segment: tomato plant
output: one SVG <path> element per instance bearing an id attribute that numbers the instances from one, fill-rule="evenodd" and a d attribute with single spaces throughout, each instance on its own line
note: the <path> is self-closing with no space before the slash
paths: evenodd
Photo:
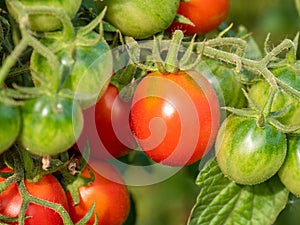
<path id="1" fill-rule="evenodd" d="M 29 194 L 37 198 L 51 202 L 59 204 L 63 207 L 68 211 L 68 203 L 67 198 L 65 192 L 57 179 L 53 175 L 49 174 L 44 176 L 36 183 L 30 182 L 25 179 L 25 186 Z M 52 209 L 46 207 L 35 203 L 29 203 L 26 209 L 25 216 L 29 218 L 25 218 L 25 225 L 31 225 L 35 224 L 48 225 L 55 224 L 60 225 L 64 225 L 60 215 Z M 23 201 L 16 183 L 13 183 L 5 190 L 0 194 L 0 214 L 11 217 L 16 218 L 18 217 L 20 212 L 22 203 Z M 6 168 L 2 168 L 0 172 L 8 172 L 12 170 Z M 0 182 L 3 182 L 5 179 L 0 176 Z M 16 222 L 12 222 L 8 224 L 19 224 Z"/>
<path id="2" fill-rule="evenodd" d="M 299 197 L 300 195 L 299 181 L 300 171 L 300 137 L 298 136 L 288 136 L 288 147 L 287 156 L 284 163 L 280 169 L 278 173 L 280 178 L 282 182 L 295 196 Z"/>
<path id="3" fill-rule="evenodd" d="M 155 34 L 164 30 L 171 24 L 175 17 L 179 3 L 179 0 L 146 0 L 128 0 L 125 5 L 124 2 L 120 0 L 106 0 L 102 1 L 97 1 L 97 5 L 100 12 L 107 5 L 107 12 L 105 16 L 105 20 L 106 20 L 120 30 L 123 34 L 127 36 L 131 36 L 135 38 L 142 39 L 150 37 Z"/>
<path id="4" fill-rule="evenodd" d="M 51 96 L 43 95 L 39 97 L 27 100 L 21 109 L 22 127 L 20 135 L 20 140 L 24 147 L 31 153 L 42 156 L 49 155 L 54 155 L 65 151 L 75 143 L 82 130 L 83 124 L 83 117 L 81 109 L 76 101 L 59 96 Z"/>
<path id="5" fill-rule="evenodd" d="M 131 101 L 125 102 L 120 98 L 118 89 L 114 85 L 109 85 L 105 92 L 96 104 L 96 105 L 89 108 L 83 111 L 84 115 L 84 122 L 85 120 L 83 131 L 77 143 L 78 148 L 83 150 L 87 139 L 89 140 L 91 155 L 91 157 L 100 159 L 114 157 L 118 158 L 127 154 L 136 147 L 136 142 L 130 129 L 129 124 L 129 116 L 131 105 Z M 95 127 L 95 129 L 91 129 L 91 127 Z"/>
<path id="6" fill-rule="evenodd" d="M 292 95 L 288 93 L 283 89 L 279 89 L 275 96 L 272 106 L 271 110 L 273 113 L 281 111 L 285 113 L 279 113 L 277 117 L 280 122 L 286 125 L 293 125 L 300 124 L 300 104 L 299 100 Z M 299 60 L 294 63 L 289 64 L 285 64 L 277 68 L 273 68 L 271 71 L 273 72 L 275 76 L 283 82 L 299 91 L 300 89 L 300 78 L 298 70 L 299 64 Z M 252 97 L 256 104 L 258 104 L 261 108 L 265 104 L 268 97 L 268 93 L 270 89 L 270 86 L 268 82 L 264 80 L 259 80 L 259 81 L 250 86 L 249 93 L 251 97 Z M 284 107 L 286 109 L 283 111 Z"/>
<path id="7" fill-rule="evenodd" d="M 20 131 L 21 125 L 21 121 L 20 112 L 19 108 L 15 106 L 11 106 L 4 103 L 0 102 L 0 125 L 1 123 L 0 130 L 0 137 L 1 135 L 0 144 L 0 153 L 4 152 L 6 150 L 14 143 L 18 136 Z"/>
<path id="8" fill-rule="evenodd" d="M 133 98 L 133 105 L 131 111 L 131 127 L 136 137 L 138 142 L 146 154 L 154 161 L 169 165 L 177 166 L 181 166 L 193 163 L 200 159 L 213 145 L 220 121 L 220 113 L 218 100 L 213 88 L 204 76 L 194 71 L 181 71 L 175 74 L 163 74 L 159 72 L 154 72 L 149 74 L 139 83 Z"/>
<path id="9" fill-rule="evenodd" d="M 284 161 L 287 149 L 286 137 L 284 133 L 278 130 L 270 125 L 266 124 L 262 127 L 258 127 L 256 118 L 250 118 L 234 115 L 233 115 L 226 118 L 219 130 L 215 145 L 216 157 L 219 165 L 223 173 L 231 179 L 240 184 L 244 184 L 251 185 L 260 183 L 268 179 L 278 172 Z"/>
<path id="10" fill-rule="evenodd" d="M 189 35 L 198 34 L 204 34 L 209 32 L 217 28 L 221 23 L 225 21 L 229 10 L 230 2 L 229 0 L 192 0 L 188 1 L 184 1 L 180 2 L 178 10 L 178 14 L 182 15 L 189 19 L 194 25 L 194 26 L 187 24 L 181 23 L 175 20 L 167 30 L 173 31 L 177 29 L 182 30 L 185 34 Z"/>
<path id="11" fill-rule="evenodd" d="M 89 169 L 94 175 L 94 180 L 91 184 L 84 186 L 79 187 L 80 201 L 78 205 L 75 205 L 69 191 L 67 194 L 70 210 L 70 215 L 74 223 L 78 222 L 87 212 L 95 201 L 96 205 L 94 211 L 98 218 L 98 224 L 105 225 L 119 225 L 123 224 L 127 217 L 129 212 L 130 206 L 130 200 L 129 193 L 126 187 L 119 171 L 115 169 L 112 165 L 106 162 L 96 161 L 91 161 L 86 168 L 82 171 L 81 176 L 86 177 L 90 177 Z M 94 224 L 94 215 L 87 224 L 90 225 Z"/>
<path id="12" fill-rule="evenodd" d="M 50 10 L 52 10 L 52 13 L 37 13 L 29 15 L 29 20 L 31 29 L 38 31 L 54 31 L 59 29 L 62 27 L 62 23 L 58 15 L 54 15 L 60 10 L 64 10 L 71 19 L 75 16 L 82 2 L 81 0 L 69 0 L 65 1 L 51 0 L 47 1 L 39 0 L 38 1 L 34 0 L 19 0 L 26 7 L 33 7 L 38 8 L 45 7 L 49 7 Z M 10 4 L 8 4 L 9 0 L 6 0 L 7 5 L 9 11 L 14 18 L 18 18 L 18 11 L 10 6 Z"/>
<path id="13" fill-rule="evenodd" d="M 109 46 L 105 40 L 95 41 L 91 44 L 87 44 L 88 42 L 98 38 L 99 34 L 92 32 L 84 36 L 84 39 L 78 38 L 73 42 L 66 44 L 58 40 L 52 39 L 43 39 L 42 42 L 47 46 L 57 48 L 56 54 L 62 64 L 67 66 L 69 70 L 65 78 L 61 77 L 62 87 L 69 89 L 79 96 L 84 94 L 83 98 L 79 99 L 82 107 L 87 108 L 93 105 L 97 102 L 98 98 L 105 90 L 112 74 L 112 56 Z M 30 63 L 30 67 L 33 72 L 37 73 L 53 86 L 55 84 L 57 77 L 57 71 L 53 71 L 47 59 L 39 54 L 35 51 L 32 52 Z M 40 87 L 40 83 L 38 79 L 34 79 L 36 85 Z"/>

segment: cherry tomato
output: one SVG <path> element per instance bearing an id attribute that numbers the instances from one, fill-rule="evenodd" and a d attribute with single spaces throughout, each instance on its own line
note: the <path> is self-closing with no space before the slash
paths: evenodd
<path id="1" fill-rule="evenodd" d="M 288 149 L 286 158 L 284 163 L 280 169 L 278 173 L 279 176 L 282 182 L 290 192 L 292 192 L 295 196 L 300 197 L 300 136 L 288 136 Z"/>
<path id="2" fill-rule="evenodd" d="M 235 115 L 231 115 L 225 119 L 219 130 L 215 145 L 216 156 L 219 166 L 224 174 L 237 183 L 242 184 L 251 185 L 260 183 L 270 178 L 278 172 L 284 161 L 287 149 L 287 143 L 285 134 L 272 126 L 267 124 L 263 127 L 258 127 L 256 118 L 248 118 Z"/>
<path id="3" fill-rule="evenodd" d="M 121 31 L 124 35 L 128 36 L 132 36 L 135 38 L 142 39 L 150 37 L 155 34 L 164 30 L 169 26 L 170 26 L 176 15 L 177 10 L 179 5 L 179 0 L 127 0 L 125 4 L 123 0 L 104 0 L 96 2 L 97 6 L 100 12 L 107 5 L 107 11 L 105 15 L 105 20 L 113 25 Z"/>
<path id="4" fill-rule="evenodd" d="M 22 107 L 21 114 L 23 124 L 20 135 L 20 140 L 24 147 L 31 153 L 42 156 L 49 155 L 55 155 L 65 151 L 75 143 L 81 133 L 83 125 L 83 118 L 82 111 L 77 102 L 73 100 L 58 96 L 53 96 L 43 95 L 33 99 L 27 100 Z"/>
<path id="5" fill-rule="evenodd" d="M 65 10 L 65 11 L 70 18 L 73 18 L 79 9 L 80 6 L 82 1 L 80 0 L 66 0 L 62 1 L 54 0 L 46 0 L 48 1 L 40 0 L 20 0 L 20 2 L 26 6 L 31 7 L 48 7 L 53 10 Z M 61 22 L 57 17 L 57 16 L 44 13 L 39 13 L 37 14 L 33 14 L 29 15 L 29 20 L 30 26 L 32 30 L 41 31 L 53 31 L 61 28 L 62 27 L 62 23 Z M 9 11 L 14 18 L 17 18 L 18 16 L 17 12 L 8 4 L 9 0 L 5 0 Z"/>
<path id="6" fill-rule="evenodd" d="M 56 54 L 62 65 L 74 62 L 70 67 L 72 67 L 71 71 L 68 74 L 63 83 L 62 88 L 70 89 L 72 91 L 77 95 L 85 95 L 85 98 L 80 99 L 80 104 L 83 108 L 87 108 L 93 105 L 97 102 L 99 96 L 101 96 L 106 89 L 110 80 L 112 73 L 112 56 L 110 48 L 106 41 L 102 40 L 93 45 L 89 46 L 83 41 L 78 41 L 77 38 L 74 42 L 66 43 L 50 39 L 42 39 L 43 44 L 54 47 L 61 46 Z M 52 68 L 47 59 L 39 54 L 35 51 L 33 51 L 30 61 L 30 67 L 32 71 L 39 74 L 53 86 L 53 77 L 57 78 L 57 72 L 52 70 Z M 94 39 L 99 35 L 93 32 L 85 36 L 86 40 Z M 39 87 L 40 83 L 34 78 L 35 85 Z M 68 56 L 71 51 L 73 53 L 72 58 Z"/>
<path id="7" fill-rule="evenodd" d="M 69 200 L 70 215 L 74 223 L 78 222 L 88 211 L 94 202 L 96 202 L 95 210 L 93 211 L 97 214 L 98 220 L 98 224 L 105 225 L 122 225 L 126 219 L 128 215 L 130 208 L 130 200 L 129 193 L 126 187 L 119 171 L 110 164 L 105 162 L 95 161 L 91 161 L 81 174 L 81 176 L 86 177 L 90 177 L 89 170 L 91 170 L 94 174 L 95 178 L 93 183 L 87 186 L 82 186 L 79 188 L 80 198 L 80 202 L 78 205 L 74 205 L 70 192 L 67 192 L 68 202 Z M 90 225 L 94 224 L 94 215 L 89 221 L 86 225 Z"/>
<path id="8" fill-rule="evenodd" d="M 174 21 L 172 25 L 167 29 L 172 32 L 178 29 L 182 30 L 185 34 L 189 35 L 198 34 L 204 34 L 209 32 L 217 28 L 226 18 L 229 10 L 230 2 L 229 0 L 191 0 L 186 2 L 181 1 L 177 13 L 186 17 L 192 22 L 194 23 L 194 26 Z"/>
<path id="9" fill-rule="evenodd" d="M 96 105 L 88 109 L 84 110 L 84 129 L 77 143 L 77 147 L 83 150 L 87 139 L 89 140 L 91 154 L 91 158 L 96 158 L 100 159 L 114 157 L 118 158 L 127 154 L 136 147 L 136 142 L 130 129 L 129 124 L 129 117 L 131 105 L 131 102 L 124 102 L 118 95 L 118 89 L 110 84 L 106 91 L 96 104 Z M 95 130 L 91 128 L 95 126 Z"/>
<path id="10" fill-rule="evenodd" d="M 177 166 L 187 165 L 195 162 L 201 158 L 213 145 L 219 127 L 220 119 L 220 112 L 218 99 L 213 88 L 204 76 L 194 71 L 181 71 L 175 74 L 168 74 L 164 75 L 159 72 L 153 72 L 147 75 L 138 85 L 135 93 L 133 97 L 133 103 L 131 111 L 131 127 L 136 137 L 138 142 L 146 154 L 156 162 L 168 165 Z"/>
<path id="11" fill-rule="evenodd" d="M 61 204 L 68 212 L 68 203 L 66 195 L 61 185 L 58 181 L 54 176 L 49 174 L 42 177 L 40 181 L 36 183 L 32 183 L 25 180 L 25 185 L 28 193 L 35 197 L 51 202 Z M 25 221 L 25 225 L 54 225 L 64 225 L 60 215 L 52 209 L 33 203 L 29 203 L 26 210 L 25 216 L 29 217 Z M 6 190 L 0 194 L 0 213 L 6 216 L 13 217 L 18 217 L 20 212 L 22 202 L 22 198 L 19 192 L 17 184 L 13 182 Z M 0 170 L 3 172 L 7 172 L 11 170 L 7 168 L 5 168 Z M 0 176 L 0 183 L 5 180 Z M 8 223 L 17 225 L 17 222 Z"/>
<path id="12" fill-rule="evenodd" d="M 21 121 L 20 112 L 19 108 L 15 106 L 11 106 L 4 103 L 0 102 L 0 125 L 1 123 L 0 130 L 0 154 L 9 148 L 14 142 L 17 138 L 19 134 L 21 126 Z"/>

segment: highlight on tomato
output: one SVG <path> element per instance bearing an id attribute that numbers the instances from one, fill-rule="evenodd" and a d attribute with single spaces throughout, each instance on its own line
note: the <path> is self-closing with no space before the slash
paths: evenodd
<path id="1" fill-rule="evenodd" d="M 86 214 L 95 201 L 96 205 L 94 211 L 98 218 L 98 224 L 105 225 L 122 225 L 125 221 L 129 213 L 130 207 L 130 198 L 128 190 L 119 171 L 113 166 L 107 162 L 95 161 L 90 161 L 89 163 L 80 175 L 89 179 L 90 175 L 89 170 L 94 174 L 94 181 L 88 185 L 79 187 L 80 201 L 76 206 L 69 191 L 67 193 L 70 211 L 70 217 L 74 223 L 78 222 Z M 96 217 L 93 215 L 86 225 L 93 225 Z"/>
<path id="2" fill-rule="evenodd" d="M 197 72 L 193 71 L 180 71 L 176 73 L 163 74 L 159 72 L 153 72 L 149 74 L 140 81 L 134 94 L 130 116 L 131 122 L 130 121 L 131 128 L 139 144 L 145 153 L 154 161 L 162 164 L 174 166 L 182 166 L 191 164 L 197 161 L 205 155 L 211 148 L 214 142 L 219 127 L 220 119 L 220 110 L 217 96 L 212 86 L 204 76 Z"/>
<path id="3" fill-rule="evenodd" d="M 181 23 L 175 20 L 168 29 L 168 30 L 172 32 L 178 29 L 182 30 L 186 35 L 203 34 L 210 32 L 218 27 L 221 23 L 225 21 L 229 11 L 230 4 L 230 0 L 192 0 L 188 1 L 181 1 L 179 5 L 178 11 L 177 13 L 189 19 L 194 25 L 194 26 L 187 24 Z"/>

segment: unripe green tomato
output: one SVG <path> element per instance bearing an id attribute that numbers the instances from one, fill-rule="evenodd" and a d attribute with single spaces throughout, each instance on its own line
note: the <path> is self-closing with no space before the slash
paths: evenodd
<path id="1" fill-rule="evenodd" d="M 33 154 L 41 156 L 54 155 L 61 153 L 69 149 L 77 140 L 83 128 L 83 118 L 82 111 L 78 103 L 72 99 L 68 99 L 60 96 L 50 96 L 45 95 L 32 99 L 26 100 L 25 104 L 22 106 L 21 115 L 23 124 L 20 135 L 20 140 L 22 144 L 27 150 Z"/>
<path id="2" fill-rule="evenodd" d="M 267 180 L 277 173 L 284 161 L 287 148 L 286 137 L 284 133 L 267 124 L 263 127 L 259 127 L 255 118 L 248 118 L 235 115 L 231 115 L 224 120 L 218 133 L 215 145 L 216 156 L 219 165 L 224 175 L 239 184 L 250 185 L 258 184 Z"/>
<path id="3" fill-rule="evenodd" d="M 81 4 L 82 0 L 26 0 L 19 0 L 24 6 L 33 7 L 48 7 L 54 11 L 54 12 L 60 10 L 64 10 L 68 16 L 72 19 L 78 11 Z M 62 28 L 62 24 L 59 18 L 54 14 L 39 13 L 37 14 L 29 14 L 29 23 L 32 30 L 44 32 L 53 31 L 57 30 Z M 9 0 L 6 0 L 7 7 L 12 16 L 17 20 L 18 15 L 15 9 L 14 9 L 8 4 Z"/>
<path id="4" fill-rule="evenodd" d="M 179 0 L 113 0 L 104 0 L 96 2 L 99 12 L 103 10 L 106 5 L 107 7 L 107 11 L 104 19 L 120 30 L 123 34 L 127 36 L 131 36 L 135 38 L 142 39 L 147 38 L 155 34 L 164 30 L 171 25 L 177 13 L 177 10 L 179 6 Z"/>
<path id="5" fill-rule="evenodd" d="M 280 169 L 278 173 L 279 177 L 282 182 L 290 192 L 292 192 L 295 196 L 300 197 L 300 136 L 288 136 L 288 149 L 286 158 L 284 163 Z"/>
<path id="6" fill-rule="evenodd" d="M 18 137 L 21 125 L 20 111 L 18 107 L 14 106 L 11 106 L 4 103 L 0 102 L 0 154 L 2 153 L 6 150 L 13 144 L 17 137 Z"/>

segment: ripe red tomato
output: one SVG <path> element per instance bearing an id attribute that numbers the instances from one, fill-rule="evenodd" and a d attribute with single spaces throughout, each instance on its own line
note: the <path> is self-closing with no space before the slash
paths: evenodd
<path id="1" fill-rule="evenodd" d="M 88 170 L 90 169 L 94 174 L 95 178 L 93 183 L 87 186 L 82 186 L 79 188 L 80 198 L 80 203 L 74 207 L 72 198 L 69 191 L 67 194 L 70 210 L 70 215 L 74 223 L 78 222 L 88 211 L 94 202 L 96 202 L 96 205 L 94 211 L 97 215 L 98 219 L 98 224 L 105 225 L 119 225 L 123 224 L 127 217 L 129 212 L 130 206 L 130 200 L 129 193 L 126 186 L 125 186 L 120 173 L 110 164 L 105 162 L 95 161 L 91 161 L 81 174 L 81 176 L 86 177 L 90 177 Z M 94 224 L 94 215 L 89 221 L 86 225 L 90 225 Z"/>
<path id="2" fill-rule="evenodd" d="M 136 147 L 136 142 L 129 126 L 129 118 L 131 102 L 122 101 L 118 95 L 118 89 L 110 84 L 106 91 L 96 104 L 96 105 L 85 110 L 84 111 L 84 128 L 76 146 L 83 150 L 87 139 L 89 140 L 91 154 L 91 158 L 95 158 L 100 159 L 114 157 L 118 158 L 127 154 Z"/>
<path id="3" fill-rule="evenodd" d="M 66 195 L 62 187 L 58 181 L 54 176 L 49 174 L 42 177 L 40 181 L 36 183 L 25 181 L 25 185 L 29 193 L 33 196 L 41 199 L 60 204 L 68 211 L 68 204 L 67 200 Z M 26 210 L 25 216 L 30 217 L 25 220 L 25 225 L 54 225 L 63 225 L 63 222 L 59 214 L 52 209 L 39 205 L 31 203 L 30 202 Z M 21 207 L 22 199 L 17 186 L 15 182 L 4 191 L 0 195 L 0 214 L 11 217 L 18 217 Z M 1 170 L 3 172 L 7 172 L 9 171 L 8 167 Z M 0 182 L 5 180 L 0 176 Z M 17 222 L 9 223 L 17 225 Z"/>
<path id="4" fill-rule="evenodd" d="M 198 34 L 204 34 L 209 32 L 217 28 L 226 18 L 229 10 L 230 4 L 230 0 L 191 0 L 187 2 L 180 2 L 179 8 L 177 13 L 186 17 L 192 21 L 195 26 L 185 24 L 175 21 L 172 24 L 167 30 L 172 31 L 178 29 L 182 30 L 185 34 L 189 35 Z"/>
<path id="5" fill-rule="evenodd" d="M 175 166 L 187 165 L 195 162 L 201 158 L 212 146 L 216 136 L 220 121 L 220 112 L 218 99 L 212 86 L 204 76 L 194 71 L 181 71 L 175 74 L 169 74 L 165 75 L 158 72 L 149 73 L 138 85 L 133 98 L 133 103 L 131 111 L 131 127 L 141 147 L 150 158 L 157 162 L 168 165 Z"/>

